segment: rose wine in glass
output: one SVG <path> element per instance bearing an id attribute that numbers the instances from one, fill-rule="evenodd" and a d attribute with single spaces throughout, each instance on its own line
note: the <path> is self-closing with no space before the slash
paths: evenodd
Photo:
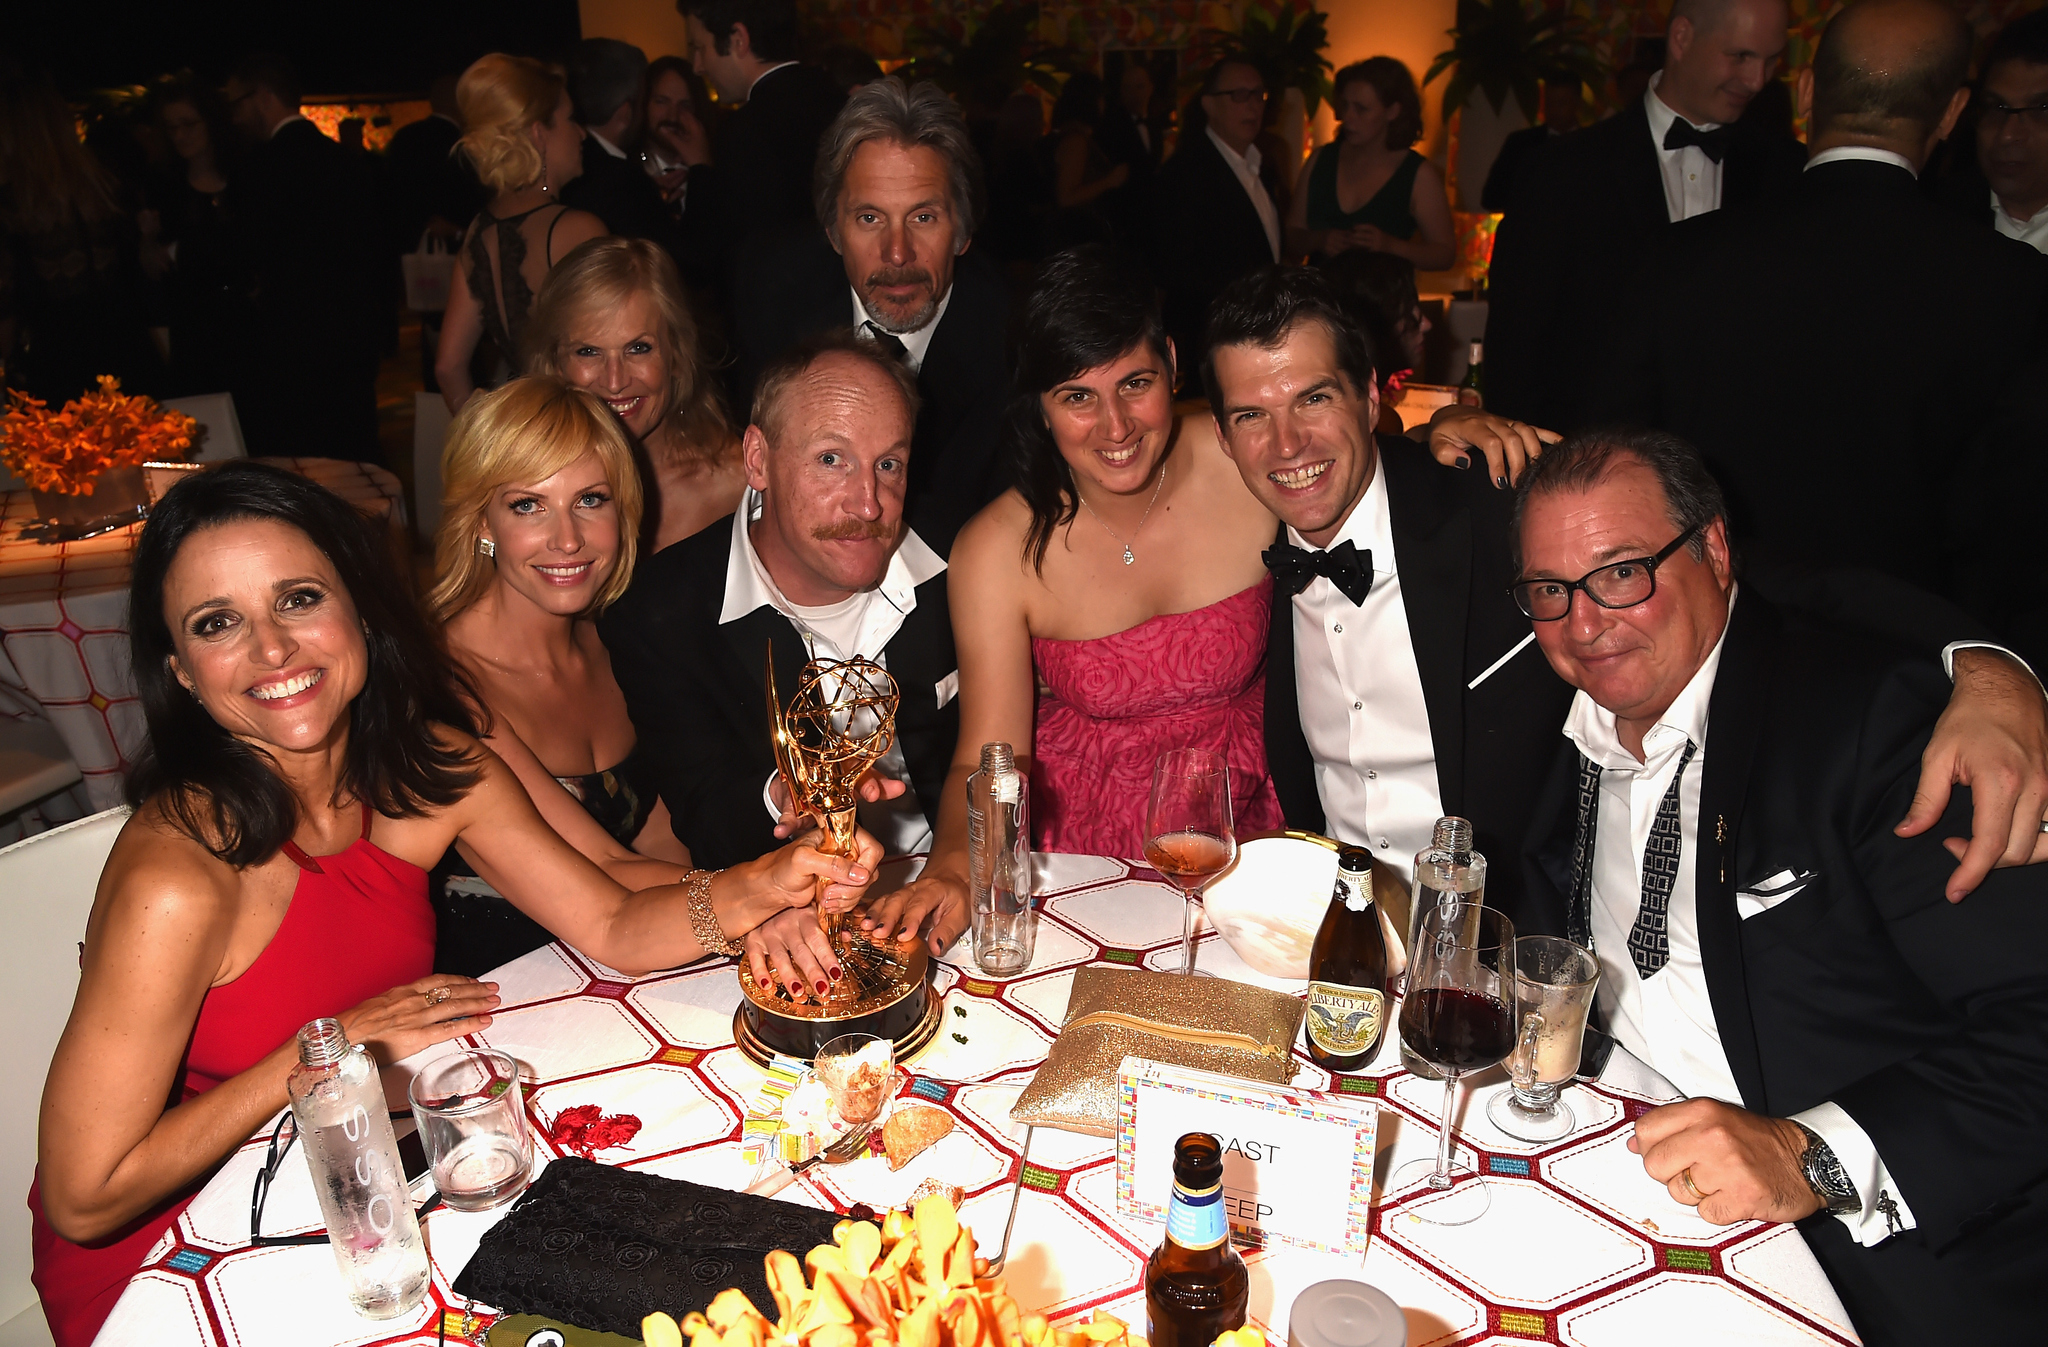
<path id="1" fill-rule="evenodd" d="M 1409 1213 L 1422 1221 L 1444 1225 L 1464 1225 L 1484 1214 L 1491 1202 L 1484 1180 L 1465 1166 L 1452 1164 L 1452 1132 L 1458 1080 L 1463 1074 L 1497 1065 L 1515 1046 L 1516 946 L 1512 924 L 1500 911 L 1446 894 L 1436 905 L 1418 913 L 1399 1025 L 1403 1046 L 1440 1072 L 1446 1087 L 1435 1161 L 1418 1160 L 1402 1167 L 1392 1178 L 1390 1190 L 1420 1180 L 1443 1196 L 1409 1206 Z"/>
<path id="2" fill-rule="evenodd" d="M 1146 825 L 1145 860 L 1182 894 L 1185 902 L 1181 973 L 1200 976 L 1194 966 L 1193 912 L 1205 885 L 1232 865 L 1236 852 L 1227 763 L 1219 752 L 1190 748 L 1163 752 L 1155 762 Z"/>

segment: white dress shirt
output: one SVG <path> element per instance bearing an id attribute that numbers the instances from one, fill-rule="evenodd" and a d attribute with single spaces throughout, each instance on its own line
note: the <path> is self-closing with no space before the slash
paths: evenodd
<path id="1" fill-rule="evenodd" d="M 781 69 L 800 64 L 795 60 L 787 60 L 768 67 L 749 84 L 747 95 L 739 102 L 744 103 L 751 100 L 753 94 L 761 81 Z"/>
<path id="2" fill-rule="evenodd" d="M 945 570 L 946 562 L 908 528 L 879 585 L 827 607 L 809 608 L 793 604 L 783 594 L 752 545 L 749 526 L 761 515 L 761 495 L 748 487 L 735 515 L 720 624 L 731 623 L 766 605 L 788 617 L 814 656 L 829 659 L 866 658 L 886 666 L 884 649 L 916 606 L 916 587 Z M 859 820 L 891 856 L 930 850 L 931 830 L 914 792 L 899 742 L 876 764 L 876 775 L 904 782 L 905 792 L 895 799 L 859 806 Z M 766 790 L 776 780 L 772 774 L 764 786 L 764 803 L 773 816 L 780 816 Z M 905 687 L 903 696 L 937 695 Z"/>
<path id="3" fill-rule="evenodd" d="M 1601 772 L 1592 877 L 1591 932 L 1601 971 L 1598 999 L 1614 1038 L 1690 1098 L 1711 1098 L 1740 1107 L 1743 1103 L 1718 1033 L 1700 948 L 1696 890 L 1701 784 L 1706 773 L 1709 704 L 1727 632 L 1684 689 L 1644 736 L 1641 761 L 1620 743 L 1615 717 L 1580 690 L 1574 697 L 1564 732 Z M 1641 979 L 1627 942 L 1642 903 L 1642 857 L 1658 810 L 1683 757 L 1688 740 L 1696 747 L 1678 791 L 1682 852 L 1667 911 L 1668 961 L 1652 977 Z M 1890 1234 L 1885 1215 L 1876 1205 L 1880 1193 L 1889 1194 L 1906 1229 L 1914 1219 L 1866 1132 L 1838 1105 L 1825 1103 L 1791 1116 L 1823 1138 L 1843 1164 L 1864 1203 L 1860 1211 L 1839 1217 L 1862 1245 L 1878 1244 Z"/>
<path id="4" fill-rule="evenodd" d="M 1654 74 L 1643 98 L 1652 140 L 1658 157 L 1669 219 L 1673 223 L 1717 210 L 1721 204 L 1723 164 L 1716 163 L 1695 145 L 1667 151 L 1664 147 L 1665 136 L 1678 116 L 1656 93 L 1663 71 Z M 1718 128 L 1719 123 L 1697 123 L 1695 128 L 1704 132 Z"/>
<path id="5" fill-rule="evenodd" d="M 905 346 L 904 361 L 913 374 L 918 373 L 933 336 L 944 317 L 951 298 L 951 285 L 940 299 L 929 321 L 917 330 L 905 333 L 891 333 Z M 873 318 L 858 291 L 850 287 L 853 306 L 853 329 L 858 338 L 873 341 L 875 336 L 866 325 L 872 321 L 887 332 L 886 325 Z"/>
<path id="6" fill-rule="evenodd" d="M 2026 220 L 2018 220 L 2008 212 L 1995 190 L 1990 193 L 1994 226 L 1998 233 L 2026 244 L 2048 254 L 2048 206 L 2038 210 Z"/>
<path id="7" fill-rule="evenodd" d="M 1363 603 L 1355 606 L 1329 579 L 1317 576 L 1292 600 L 1297 701 L 1330 836 L 1369 849 L 1374 857 L 1411 882 L 1414 855 L 1428 844 L 1442 807 L 1427 709 L 1398 576 L 1384 472 L 1376 468 L 1372 481 L 1329 545 L 1349 541 L 1372 554 L 1373 584 Z M 1290 528 L 1293 544 L 1315 550 Z"/>
<path id="8" fill-rule="evenodd" d="M 628 159 L 625 151 L 594 130 L 586 129 L 586 134 L 609 156 L 618 159 Z"/>
<path id="9" fill-rule="evenodd" d="M 1828 163 L 1854 160 L 1885 163 L 1901 168 L 1917 177 L 1918 171 L 1911 161 L 1898 153 L 1871 146 L 1848 145 L 1832 148 L 1813 155 L 1803 167 L 1803 172 Z"/>
<path id="10" fill-rule="evenodd" d="M 1280 260 L 1281 250 L 1280 222 L 1275 206 L 1259 176 L 1263 156 L 1256 144 L 1248 146 L 1244 154 L 1238 154 L 1210 127 L 1205 127 L 1205 132 L 1243 187 L 1259 216 L 1275 261 Z"/>

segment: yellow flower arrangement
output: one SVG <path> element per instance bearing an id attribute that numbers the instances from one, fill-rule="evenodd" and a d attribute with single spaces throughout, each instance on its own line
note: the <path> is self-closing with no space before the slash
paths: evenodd
<path id="1" fill-rule="evenodd" d="M 164 409 L 147 396 L 121 394 L 118 379 L 100 375 L 97 390 L 66 403 L 60 412 L 50 412 L 46 402 L 10 389 L 8 410 L 0 417 L 0 462 L 38 491 L 67 495 L 92 495 L 95 477 L 108 469 L 183 458 L 192 445 L 197 423 L 190 415 Z"/>
<path id="2" fill-rule="evenodd" d="M 960 1225 L 948 1197 L 936 1194 L 920 1200 L 913 1214 L 892 1210 L 882 1223 L 843 1221 L 834 1228 L 834 1244 L 817 1246 L 805 1257 L 810 1283 L 793 1255 L 779 1250 L 766 1258 L 767 1279 L 780 1317 L 771 1324 L 742 1292 L 728 1288 L 701 1313 L 686 1314 L 680 1325 L 666 1313 L 651 1313 L 642 1323 L 644 1347 L 649 1347 L 725 1347 L 1146 1347 L 1122 1321 L 1097 1310 L 1090 1322 L 1070 1328 L 1052 1328 L 1044 1316 L 1022 1314 L 1000 1278 L 987 1277 L 988 1263 L 976 1257 L 972 1234 Z"/>

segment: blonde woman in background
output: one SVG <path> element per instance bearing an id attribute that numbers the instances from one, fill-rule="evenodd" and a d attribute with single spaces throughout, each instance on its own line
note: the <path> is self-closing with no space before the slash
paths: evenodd
<path id="1" fill-rule="evenodd" d="M 480 58 L 460 78 L 456 96 L 465 131 L 460 144 L 492 198 L 464 235 L 459 269 L 466 284 L 452 287 L 435 360 L 435 374 L 450 412 L 458 412 L 475 389 L 469 366 L 481 338 L 488 334 L 507 362 L 515 361 L 533 297 L 558 257 L 607 231 L 596 215 L 564 207 L 558 198 L 562 187 L 581 173 L 583 128 L 575 122 L 564 78 L 558 71 L 534 59 L 493 53 Z"/>
<path id="2" fill-rule="evenodd" d="M 643 496 L 633 455 L 618 422 L 597 398 L 553 378 L 528 376 L 473 397 L 453 424 L 443 458 L 443 513 L 436 539 L 437 583 L 426 600 L 454 659 L 469 678 L 488 723 L 484 740 L 514 770 L 548 823 L 579 851 L 630 890 L 678 881 L 689 865 L 688 851 L 674 836 L 595 626 L 596 614 L 626 589 L 636 557 Z M 430 889 L 438 920 L 436 968 L 474 976 L 553 939 L 480 877 L 473 858 L 457 846 L 437 866 Z"/>
<path id="3" fill-rule="evenodd" d="M 685 538 L 737 510 L 745 484 L 739 442 L 703 360 L 700 329 L 692 314 L 675 264 L 664 250 L 647 240 L 607 237 L 579 245 L 552 270 L 535 303 L 527 331 L 527 371 L 563 379 L 601 397 L 645 450 L 653 497 L 647 514 L 650 552 Z"/>

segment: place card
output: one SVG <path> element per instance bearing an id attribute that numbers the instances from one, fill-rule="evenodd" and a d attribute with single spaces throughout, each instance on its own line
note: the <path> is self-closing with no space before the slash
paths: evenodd
<path id="1" fill-rule="evenodd" d="M 1231 1230 L 1249 1243 L 1363 1255 L 1368 1239 L 1378 1109 L 1372 1103 L 1317 1091 L 1261 1083 L 1127 1056 L 1118 1071 L 1117 1209 L 1122 1214 L 1163 1221 L 1171 1192 L 1174 1142 L 1189 1131 L 1217 1135 L 1224 1147 L 1223 1198 Z"/>

